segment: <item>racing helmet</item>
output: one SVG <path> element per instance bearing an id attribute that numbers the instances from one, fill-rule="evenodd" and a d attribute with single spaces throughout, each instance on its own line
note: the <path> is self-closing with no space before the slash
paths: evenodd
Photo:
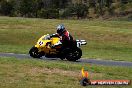
<path id="1" fill-rule="evenodd" d="M 61 35 L 62 34 L 63 34 L 65 30 L 65 26 L 62 24 L 61 24 L 57 26 L 57 33 Z"/>

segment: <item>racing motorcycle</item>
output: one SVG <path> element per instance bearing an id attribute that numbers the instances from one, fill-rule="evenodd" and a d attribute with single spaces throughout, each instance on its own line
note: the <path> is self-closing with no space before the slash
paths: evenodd
<path id="1" fill-rule="evenodd" d="M 42 58 L 40 57 L 44 56 L 48 58 L 60 58 L 61 60 L 66 59 L 69 61 L 75 61 L 81 58 L 82 54 L 82 51 L 80 47 L 81 45 L 85 45 L 88 43 L 84 40 L 75 40 L 71 41 L 70 45 L 68 47 L 63 47 L 64 46 L 62 45 L 58 46 L 54 48 L 50 47 L 53 45 L 59 42 L 60 40 L 60 38 L 56 37 L 52 37 L 51 39 L 49 34 L 45 35 L 43 35 L 38 41 L 36 45 L 32 47 L 29 51 L 30 56 L 34 58 Z M 62 47 L 64 48 L 62 50 Z"/>

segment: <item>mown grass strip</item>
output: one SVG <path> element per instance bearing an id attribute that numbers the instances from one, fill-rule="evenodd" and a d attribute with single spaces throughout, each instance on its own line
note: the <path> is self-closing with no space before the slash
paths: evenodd
<path id="1" fill-rule="evenodd" d="M 128 61 L 132 61 L 131 56 L 132 58 L 132 29 L 132 22 L 124 21 L 102 21 L 96 20 L 92 21 L 84 20 L 65 20 L 45 19 L 37 19 L 33 18 L 33 19 L 26 18 L 22 18 L 16 17 L 18 18 L 12 17 L 0 17 L 0 52 L 22 53 L 28 53 L 29 49 L 35 44 L 38 38 L 45 34 L 51 34 L 56 32 L 56 27 L 59 23 L 63 23 L 65 24 L 67 29 L 68 29 L 75 39 L 85 39 L 88 43 L 87 45 L 82 48 L 84 52 L 83 53 L 83 58 L 95 58 L 93 59 L 99 58 L 109 60 L 117 60 Z"/>
<path id="2" fill-rule="evenodd" d="M 64 88 L 81 88 L 80 83 L 79 85 L 79 80 L 81 76 L 80 71 L 81 73 L 81 68 L 84 67 L 89 73 L 90 79 L 125 79 L 132 80 L 132 74 L 131 76 L 132 71 L 131 67 L 118 67 L 102 66 L 87 64 L 78 64 L 73 62 L 63 61 L 48 61 L 32 59 L 22 59 L 10 58 L 0 57 L 0 88 L 23 88 Z M 100 88 L 120 88 L 121 86 L 97 86 Z M 128 86 L 123 86 L 123 87 L 127 88 L 131 88 L 132 86 L 130 85 Z M 96 86 L 88 86 L 88 88 L 93 88 Z"/>

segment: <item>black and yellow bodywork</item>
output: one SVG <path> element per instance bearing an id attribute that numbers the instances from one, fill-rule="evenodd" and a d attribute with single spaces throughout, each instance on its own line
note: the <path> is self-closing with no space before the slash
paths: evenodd
<path id="1" fill-rule="evenodd" d="M 55 44 L 60 41 L 60 38 L 56 37 L 54 37 L 50 39 L 46 38 L 50 35 L 46 34 L 48 35 L 45 35 L 40 38 L 35 46 L 37 49 L 38 47 L 38 52 L 44 52 L 46 54 L 56 54 L 57 53 L 56 49 L 51 48 L 50 46 L 54 45 Z"/>
<path id="2" fill-rule="evenodd" d="M 58 37 L 52 37 L 51 39 L 49 34 L 46 35 L 44 35 L 40 38 L 39 39 L 36 44 L 36 45 L 31 48 L 29 52 L 30 56 L 35 58 L 39 58 L 43 56 L 48 57 L 53 57 L 62 59 L 66 59 L 70 61 L 75 61 L 81 58 L 82 54 L 82 51 L 80 47 L 81 45 L 85 45 L 86 43 L 86 41 L 84 40 L 75 40 L 73 41 L 75 45 L 74 44 L 74 48 L 69 46 L 70 47 L 66 47 L 64 48 L 63 46 L 63 49 L 61 48 L 63 45 L 58 46 L 54 48 L 52 48 L 50 47 L 54 45 L 59 42 L 60 42 L 60 38 Z"/>

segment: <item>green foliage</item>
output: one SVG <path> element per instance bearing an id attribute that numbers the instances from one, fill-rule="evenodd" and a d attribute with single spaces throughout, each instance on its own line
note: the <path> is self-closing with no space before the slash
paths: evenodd
<path id="1" fill-rule="evenodd" d="M 59 11 L 56 9 L 40 9 L 42 10 L 38 11 L 38 17 L 43 18 L 48 18 L 46 19 L 51 18 L 59 18 Z"/>
<path id="2" fill-rule="evenodd" d="M 86 18 L 91 16 L 89 14 L 94 17 L 99 17 L 99 16 L 103 17 L 103 16 L 107 15 L 108 12 L 110 16 L 118 14 L 117 15 L 117 16 L 120 15 L 120 12 L 127 13 L 127 9 L 129 11 L 131 7 L 131 6 L 126 5 L 132 3 L 132 0 L 0 0 L 0 15 L 13 16 L 30 17 L 52 18 L 60 18 L 58 17 L 64 18 L 73 17 L 82 18 Z M 94 8 L 94 12 L 93 14 L 93 10 L 90 10 Z M 119 10 L 121 11 L 116 11 Z"/>
<path id="3" fill-rule="evenodd" d="M 65 9 L 62 15 L 62 17 L 68 17 L 73 16 L 77 16 L 78 20 L 80 16 L 81 18 L 85 17 L 83 18 L 87 17 L 88 11 L 88 6 L 84 4 L 76 4 L 78 3 L 70 5 L 67 9 Z"/>
<path id="4" fill-rule="evenodd" d="M 13 5 L 11 1 L 3 0 L 0 2 L 0 13 L 3 15 L 10 15 L 11 14 L 13 9 Z"/>
<path id="5" fill-rule="evenodd" d="M 20 5 L 19 10 L 21 15 L 27 17 L 33 17 L 36 9 L 35 0 L 21 0 L 20 3 Z"/>
<path id="6" fill-rule="evenodd" d="M 88 13 L 88 6 L 87 6 L 84 4 L 75 4 L 75 8 L 74 6 L 75 10 L 75 14 L 76 13 L 78 18 L 81 17 L 86 17 Z"/>
<path id="7" fill-rule="evenodd" d="M 65 9 L 61 11 L 59 12 L 61 12 L 60 16 L 63 18 L 65 18 L 73 16 L 74 11 L 75 13 L 75 8 L 73 4 L 69 6 Z"/>

